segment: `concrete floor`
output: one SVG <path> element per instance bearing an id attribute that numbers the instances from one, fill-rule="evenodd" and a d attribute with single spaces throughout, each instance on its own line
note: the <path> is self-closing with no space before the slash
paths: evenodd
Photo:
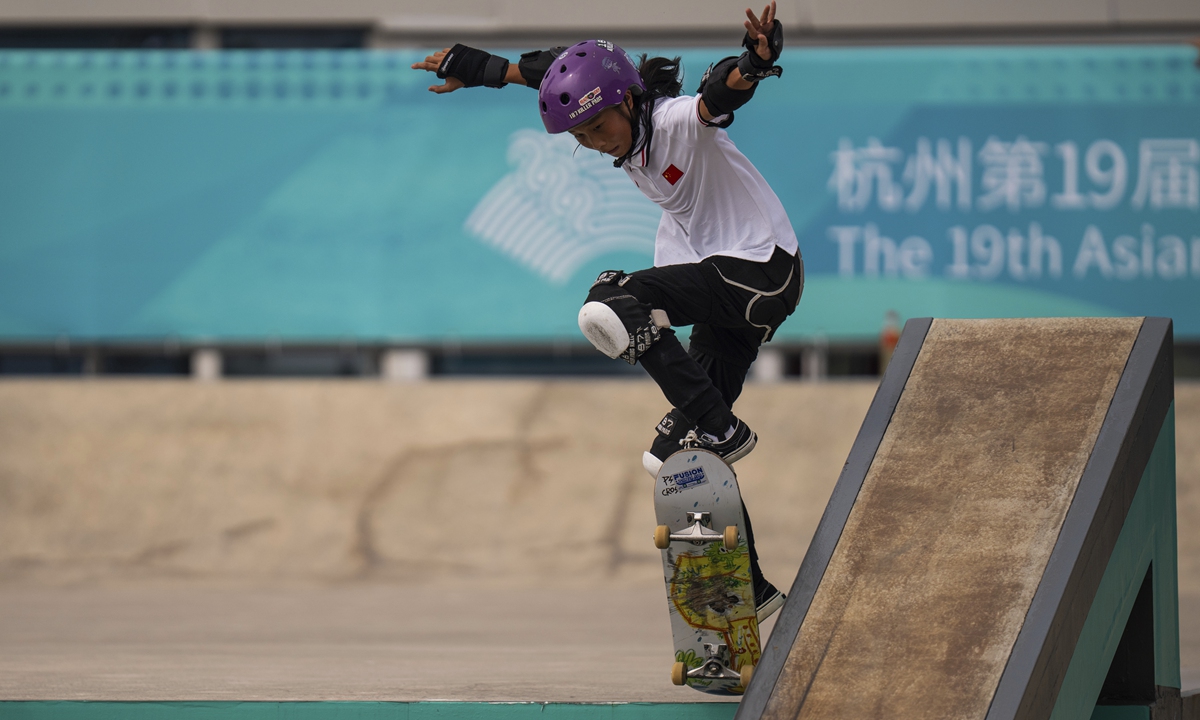
<path id="1" fill-rule="evenodd" d="M 218 701 L 353 700 L 571 701 L 576 702 L 625 701 L 672 702 L 732 701 L 670 685 L 672 650 L 664 593 L 643 587 L 526 587 L 445 584 L 424 587 L 395 584 L 264 587 L 156 583 L 87 588 L 0 588 L 0 700 Z"/>
<path id="2" fill-rule="evenodd" d="M 242 700 L 298 700 L 662 702 L 736 701 L 671 686 L 668 677 L 672 651 L 663 589 L 633 585 L 537 587 L 457 583 L 420 586 L 374 583 L 261 587 L 189 582 L 85 587 L 0 587 L 0 700 Z M 1200 690 L 1200 596 L 1181 596 L 1183 688 Z"/>

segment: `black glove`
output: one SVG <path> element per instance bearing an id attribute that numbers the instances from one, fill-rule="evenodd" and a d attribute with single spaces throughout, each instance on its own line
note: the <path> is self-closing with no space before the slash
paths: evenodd
<path id="1" fill-rule="evenodd" d="M 443 79 L 451 77 L 461 81 L 465 87 L 476 87 L 481 86 L 500 88 L 507 84 L 504 79 L 510 63 L 507 59 L 461 44 L 455 44 L 443 59 L 436 73 L 438 78 Z"/>
<path id="2" fill-rule="evenodd" d="M 757 50 L 758 45 L 757 40 L 751 38 L 747 31 L 741 44 L 748 49 L 738 60 L 738 67 L 744 80 L 756 82 L 771 76 L 781 76 L 782 68 L 774 64 L 780 56 L 783 45 L 782 23 L 776 19 L 773 24 L 771 32 L 767 36 L 767 43 L 771 56 L 769 60 L 765 60 L 758 55 Z"/>
<path id="3" fill-rule="evenodd" d="M 756 63 L 760 63 L 759 67 L 767 68 L 774 64 L 780 56 L 783 44 L 782 22 L 775 20 L 771 31 L 767 38 L 770 52 L 770 60 L 764 60 L 757 55 L 758 41 L 750 37 L 749 32 L 745 33 L 742 44 L 755 57 Z"/>

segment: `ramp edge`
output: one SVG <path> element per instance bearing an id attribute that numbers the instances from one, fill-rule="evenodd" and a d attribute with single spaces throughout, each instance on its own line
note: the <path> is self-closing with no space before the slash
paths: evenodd
<path id="1" fill-rule="evenodd" d="M 1173 328 L 1169 318 L 1145 318 L 1133 347 L 1043 575 L 994 694 L 985 720 L 1014 720 L 1018 718 L 1049 718 L 1075 647 L 1104 572 L 1173 399 Z M 1033 678 L 1045 678 L 1047 682 L 1034 682 Z"/>

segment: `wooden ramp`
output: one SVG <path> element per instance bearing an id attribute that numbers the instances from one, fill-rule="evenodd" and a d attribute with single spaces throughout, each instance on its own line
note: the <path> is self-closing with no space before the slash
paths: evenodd
<path id="1" fill-rule="evenodd" d="M 1172 339 L 1171 321 L 1159 318 L 909 321 L 836 487 L 736 718 L 891 719 L 1178 718 L 1195 708 L 1181 701 L 1177 604 Z"/>

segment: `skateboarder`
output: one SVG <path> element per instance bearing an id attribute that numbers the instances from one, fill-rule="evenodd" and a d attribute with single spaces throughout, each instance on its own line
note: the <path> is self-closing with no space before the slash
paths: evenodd
<path id="1" fill-rule="evenodd" d="M 759 349 L 797 307 L 805 277 L 796 238 L 783 206 L 765 180 L 725 133 L 737 110 L 752 98 L 759 82 L 783 72 L 775 63 L 783 46 L 782 30 L 773 0 L 758 17 L 747 8 L 743 54 L 723 59 L 708 69 L 695 96 L 682 95 L 679 59 L 642 56 L 639 64 L 612 42 L 597 40 L 523 54 L 515 65 L 504 58 L 460 44 L 435 53 L 411 67 L 436 73 L 446 82 L 429 89 L 443 94 L 463 87 L 521 85 L 539 89 L 539 112 L 548 133 L 570 132 L 581 146 L 610 155 L 647 197 L 664 208 L 655 243 L 654 267 L 629 273 L 617 270 L 602 272 L 592 286 L 578 317 L 582 332 L 604 355 L 643 365 L 673 407 L 656 427 L 656 437 L 643 458 L 644 468 L 655 477 L 665 458 L 682 448 L 704 448 L 731 464 L 753 450 L 758 436 L 731 411 Z M 756 607 L 761 621 L 782 605 L 783 594 L 761 576 L 747 519 Z M 686 352 L 670 326 L 694 326 Z"/>

